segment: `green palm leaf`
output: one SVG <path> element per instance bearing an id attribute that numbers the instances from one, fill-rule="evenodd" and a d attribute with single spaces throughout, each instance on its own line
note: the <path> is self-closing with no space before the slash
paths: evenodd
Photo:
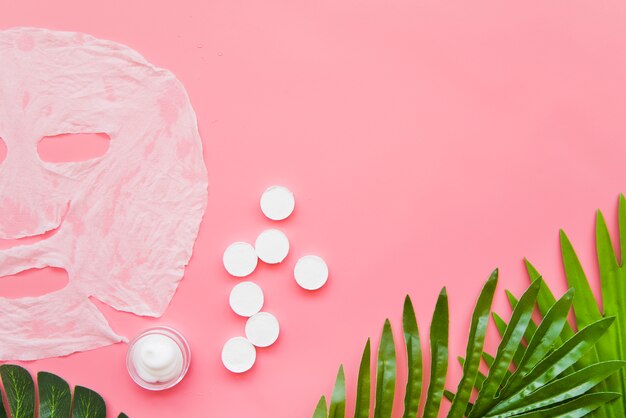
<path id="1" fill-rule="evenodd" d="M 500 405 L 490 412 L 502 417 L 507 417 L 566 401 L 584 394 L 608 377 L 616 372 L 616 370 L 623 367 L 626 363 L 619 361 L 609 361 L 595 364 L 559 379 L 555 380 L 531 393 L 526 396 L 517 398 L 515 402 Z"/>
<path id="2" fill-rule="evenodd" d="M 599 310 L 587 279 L 580 262 L 575 252 L 569 239 L 562 229 L 560 235 L 561 248 L 565 272 L 568 283 L 570 287 L 575 289 L 576 293 L 573 302 L 574 311 L 577 319 L 577 323 L 579 327 L 584 327 L 598 320 L 602 317 Z"/>
<path id="3" fill-rule="evenodd" d="M 605 318 L 591 324 L 576 334 L 561 346 L 546 357 L 522 379 L 522 388 L 512 395 L 503 400 L 500 405 L 494 408 L 494 411 L 503 410 L 510 404 L 515 403 L 518 399 L 522 399 L 557 377 L 564 371 L 573 364 L 589 350 L 592 348 L 613 322 L 613 318 Z M 503 392 L 507 393 L 507 387 L 505 387 Z"/>
<path id="4" fill-rule="evenodd" d="M 602 293 L 602 300 L 597 300 L 593 294 L 588 279 L 569 239 L 563 231 L 560 232 L 562 258 L 568 284 L 577 291 L 573 302 L 576 326 L 579 330 L 591 322 L 603 317 L 615 317 L 614 323 L 599 342 L 571 368 L 578 370 L 587 367 L 599 361 L 626 360 L 626 278 L 624 263 L 626 259 L 626 199 L 620 194 L 618 208 L 618 217 L 620 250 L 616 252 L 603 214 L 599 210 L 596 215 L 596 249 L 599 271 L 600 288 Z M 621 368 L 619 372 L 610 376 L 598 386 L 598 390 L 620 393 L 616 401 L 601 405 L 594 414 L 601 417 L 605 416 L 619 418 L 626 416 L 626 372 Z M 547 313 L 546 306 L 550 301 L 551 291 L 546 287 L 540 291 L 539 310 L 543 316 Z M 531 281 L 535 280 L 540 273 L 527 261 L 527 267 Z M 561 334 L 561 339 L 566 340 L 574 332 L 567 322 Z"/>
<path id="5" fill-rule="evenodd" d="M 528 374 L 545 356 L 549 354 L 552 348 L 557 344 L 558 338 L 567 320 L 567 316 L 570 310 L 574 291 L 571 289 L 549 309 L 544 319 L 533 336 L 523 357 L 504 390 L 502 395 L 506 397 L 519 387 L 522 383 L 522 377 Z"/>
<path id="6" fill-rule="evenodd" d="M 464 416 L 477 376 L 483 349 L 491 307 L 497 283 L 498 273 L 497 268 L 487 281 L 482 290 L 475 307 L 472 319 L 463 372 L 463 376 L 458 386 L 448 417 L 453 418 L 459 418 Z"/>
<path id="7" fill-rule="evenodd" d="M 608 404 L 620 396 L 620 393 L 606 392 L 594 393 L 581 396 L 572 401 L 553 407 L 518 415 L 515 418 L 576 418 L 583 417 L 596 410 L 600 407 Z"/>
<path id="8" fill-rule="evenodd" d="M 362 356 L 357 383 L 357 394 L 354 418 L 369 418 L 371 389 L 371 366 L 370 339 L 368 339 Z"/>
<path id="9" fill-rule="evenodd" d="M 313 415 L 313 418 L 328 418 L 327 409 L 326 397 L 322 396 L 319 401 L 316 407 L 315 411 Z"/>
<path id="10" fill-rule="evenodd" d="M 410 297 L 407 295 L 405 299 L 403 311 L 403 329 L 406 349 L 407 353 L 408 373 L 407 384 L 405 393 L 403 418 L 412 418 L 416 417 L 419 407 L 422 387 L 422 374 L 423 376 L 421 344 L 416 317 Z M 368 418 L 366 416 L 361 418 Z"/>
<path id="11" fill-rule="evenodd" d="M 430 330 L 431 360 L 430 380 L 423 414 L 424 418 L 436 418 L 438 413 L 443 395 L 448 363 L 448 334 L 449 314 L 447 294 L 444 287 L 439 295 L 434 312 Z"/>
<path id="12" fill-rule="evenodd" d="M 444 288 L 437 299 L 430 330 L 431 361 L 430 376 L 423 376 L 418 329 L 412 302 L 406 297 L 403 312 L 403 324 L 408 374 L 406 384 L 404 418 L 417 416 L 423 379 L 428 379 L 429 383 L 422 417 L 437 418 L 443 396 L 452 402 L 449 417 L 507 417 L 582 416 L 607 405 L 616 395 L 604 391 L 594 392 L 606 379 L 622 368 L 625 363 L 621 361 L 593 362 L 585 368 L 573 368 L 587 352 L 593 349 L 612 324 L 614 318 L 600 318 L 579 331 L 566 338 L 567 317 L 574 300 L 574 291 L 570 290 L 557 301 L 538 275 L 518 301 L 510 294 L 513 310 L 509 323 L 500 317 L 501 340 L 494 358 L 484 351 L 484 341 L 497 278 L 497 269 L 486 282 L 478 298 L 472 317 L 466 352 L 467 361 L 460 359 L 464 371 L 455 394 L 444 389 L 448 362 L 448 299 Z M 376 363 L 377 371 L 376 394 L 374 416 L 387 418 L 391 416 L 395 399 L 396 371 L 396 350 L 390 323 L 387 319 L 384 325 Z M 356 418 L 368 417 L 370 384 L 369 367 L 371 354 L 369 339 L 361 361 L 357 387 Z M 543 304 L 545 316 L 537 326 L 531 319 L 535 304 Z M 333 396 L 339 387 L 345 396 L 345 383 L 341 368 Z M 337 405 L 330 417 L 343 417 L 338 409 L 345 408 L 345 397 Z M 489 369 L 486 377 L 477 369 L 482 357 Z M 314 418 L 321 418 L 325 412 L 325 405 L 318 404 Z M 477 402 L 473 404 L 468 401 L 475 390 L 477 394 Z M 513 358 L 520 352 L 516 364 Z"/>
<path id="13" fill-rule="evenodd" d="M 376 391 L 376 401 L 374 413 L 374 418 L 389 418 L 391 417 L 396 381 L 396 357 L 395 346 L 390 321 L 386 319 L 383 329 L 378 353 L 377 368 Z"/>
<path id="14" fill-rule="evenodd" d="M 343 366 L 340 366 L 337 376 L 333 393 L 331 399 L 329 410 L 329 418 L 345 418 L 346 389 L 345 382 L 345 378 Z"/>
<path id="15" fill-rule="evenodd" d="M 522 338 L 531 319 L 534 306 L 539 288 L 540 282 L 538 281 L 532 283 L 528 289 L 520 299 L 519 302 L 513 311 L 512 317 L 503 335 L 495 357 L 493 365 L 491 366 L 486 380 L 481 388 L 470 417 L 481 417 L 493 404 L 497 393 L 505 378 L 505 375 L 509 369 L 515 353 L 520 346 Z"/>

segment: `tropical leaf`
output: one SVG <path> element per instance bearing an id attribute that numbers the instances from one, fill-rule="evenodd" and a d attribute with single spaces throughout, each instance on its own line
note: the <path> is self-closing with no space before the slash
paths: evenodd
<path id="1" fill-rule="evenodd" d="M 531 282 L 541 279 L 542 283 L 537 297 L 537 305 L 542 316 L 545 315 L 552 306 L 556 303 L 556 299 L 550 289 L 549 289 L 536 269 L 527 259 L 524 259 L 525 265 Z M 561 334 L 561 339 L 566 340 L 573 336 L 574 332 L 569 323 L 566 322 Z"/>
<path id="2" fill-rule="evenodd" d="M 436 418 L 438 413 L 443 395 L 448 363 L 448 341 L 449 313 L 447 293 L 444 287 L 439 296 L 435 308 L 430 330 L 431 359 L 430 378 L 426 401 L 423 414 L 424 418 Z"/>
<path id="3" fill-rule="evenodd" d="M 471 417 L 578 417 L 613 404 L 616 394 L 599 389 L 605 380 L 621 370 L 626 362 L 620 361 L 596 361 L 586 366 L 574 368 L 586 354 L 593 350 L 614 321 L 612 317 L 602 317 L 576 332 L 572 329 L 565 331 L 575 296 L 574 289 L 570 290 L 557 301 L 537 274 L 519 300 L 509 294 L 513 309 L 509 322 L 498 316 L 494 316 L 502 336 L 494 357 L 484 352 L 484 342 L 497 279 L 497 269 L 486 282 L 478 298 L 472 315 L 466 351 L 466 360 L 459 358 L 463 371 L 456 394 L 444 389 L 448 363 L 448 299 L 445 289 L 441 291 L 435 307 L 430 329 L 431 362 L 430 375 L 424 376 L 419 336 L 415 314 L 410 298 L 406 297 L 403 312 L 404 348 L 407 352 L 405 365 L 408 371 L 405 393 L 403 418 L 418 416 L 423 379 L 429 381 L 421 417 L 435 418 L 440 415 L 440 405 L 444 397 L 451 402 L 448 418 Z M 374 418 L 390 418 L 395 400 L 396 372 L 396 349 L 390 322 L 385 320 L 376 362 L 376 392 Z M 369 339 L 360 362 L 355 418 L 366 418 L 370 412 L 368 403 L 371 380 L 369 369 L 371 358 Z M 542 304 L 544 316 L 538 325 L 531 320 L 536 304 Z M 324 417 L 325 408 L 318 405 L 314 418 Z M 485 376 L 479 370 L 481 358 L 489 368 Z M 340 368 L 342 394 L 346 394 L 343 373 Z M 476 394 L 476 403 L 470 403 L 472 394 Z M 345 398 L 336 407 L 345 408 Z M 336 410 L 332 416 L 343 416 Z"/>
<path id="4" fill-rule="evenodd" d="M 610 376 L 615 373 L 616 369 L 622 368 L 626 363 L 618 361 L 599 362 L 593 365 L 551 382 L 539 388 L 526 396 L 517 398 L 515 402 L 502 403 L 491 411 L 499 416 L 506 417 L 542 408 L 548 405 L 555 404 L 566 401 L 584 394 Z"/>
<path id="5" fill-rule="evenodd" d="M 565 295 L 550 308 L 540 326 L 538 327 L 529 343 L 528 348 L 518 366 L 516 370 L 512 375 L 508 382 L 507 389 L 503 391 L 503 396 L 506 396 L 519 387 L 522 381 L 522 376 L 526 375 L 549 353 L 559 340 L 559 336 L 567 320 L 567 316 L 571 308 L 573 293 L 573 289 L 570 289 Z"/>
<path id="6" fill-rule="evenodd" d="M 368 339 L 363 353 L 357 382 L 357 394 L 354 418 L 369 418 L 371 389 L 371 356 L 370 339 Z"/>
<path id="7" fill-rule="evenodd" d="M 69 384 L 65 380 L 51 373 L 45 372 L 39 372 L 37 375 L 37 381 L 39 388 L 39 418 L 66 418 L 71 415 L 72 401 L 72 395 Z"/>
<path id="8" fill-rule="evenodd" d="M 601 393 L 594 393 L 581 396 L 572 401 L 554 407 L 517 415 L 516 418 L 576 418 L 583 417 L 596 410 L 600 407 L 607 404 L 621 396 L 619 393 L 605 392 Z"/>
<path id="9" fill-rule="evenodd" d="M 472 410 L 470 417 L 480 417 L 494 404 L 498 390 L 504 382 L 506 373 L 510 369 L 512 360 L 515 353 L 520 345 L 528 324 L 531 319 L 533 310 L 539 289 L 540 282 L 537 281 L 532 283 L 521 298 L 513 311 L 511 319 L 503 335 L 496 354 L 493 364 L 490 368 L 486 379 L 479 392 L 478 397 Z"/>
<path id="10" fill-rule="evenodd" d="M 414 418 L 417 414 L 419 408 L 422 386 L 422 377 L 423 373 L 421 345 L 416 317 L 411 299 L 407 294 L 405 299 L 403 311 L 403 327 L 404 337 L 407 355 L 408 371 L 407 385 L 405 390 L 404 409 L 403 418 Z M 367 366 L 369 369 L 369 362 Z M 361 418 L 368 418 L 366 416 Z"/>
<path id="11" fill-rule="evenodd" d="M 573 336 L 570 340 L 566 341 L 563 345 L 543 359 L 530 373 L 522 378 L 522 383 L 521 387 L 509 396 L 504 395 L 505 399 L 499 405 L 493 408 L 495 412 L 505 410 L 510 405 L 528 396 L 557 377 L 570 366 L 574 363 L 587 351 L 591 348 L 606 331 L 614 319 L 606 318 L 591 324 Z M 508 387 L 504 387 L 503 393 L 509 393 Z M 586 375 L 591 379 L 591 372 Z M 619 368 L 615 368 L 612 372 L 616 372 Z"/>
<path id="12" fill-rule="evenodd" d="M 315 411 L 313 415 L 313 418 L 328 418 L 327 409 L 326 397 L 322 396 L 319 401 L 316 407 Z M 122 418 L 121 416 L 117 418 Z"/>
<path id="13" fill-rule="evenodd" d="M 374 413 L 374 418 L 389 418 L 391 417 L 396 381 L 396 358 L 395 345 L 392 331 L 390 321 L 386 319 L 383 329 L 378 353 L 377 368 L 376 391 L 376 401 Z"/>
<path id="14" fill-rule="evenodd" d="M 462 378 L 460 382 L 448 416 L 452 418 L 460 418 L 465 414 L 468 403 L 478 375 L 480 362 L 482 357 L 483 349 L 491 307 L 497 283 L 498 273 L 497 268 L 492 274 L 485 284 L 476 304 L 472 318 Z"/>
<path id="15" fill-rule="evenodd" d="M 573 302 L 576 329 L 580 329 L 602 317 L 614 317 L 614 323 L 592 349 L 572 366 L 572 370 L 580 370 L 600 361 L 604 362 L 615 360 L 626 361 L 626 270 L 623 265 L 626 260 L 626 199 L 620 194 L 618 206 L 619 251 L 615 250 L 604 216 L 599 210 L 596 214 L 596 252 L 598 264 L 598 274 L 602 296 L 601 300 L 594 296 L 587 276 L 570 240 L 564 232 L 560 232 L 562 259 L 568 285 L 576 290 Z M 595 412 L 596 416 L 621 418 L 626 416 L 626 372 L 621 367 L 619 373 L 615 373 L 599 384 L 597 390 L 601 392 L 620 393 L 614 402 L 599 404 Z M 547 306 L 550 302 L 551 293 L 547 286 L 541 288 L 538 300 L 539 310 L 542 315 L 547 315 Z M 526 261 L 530 281 L 536 280 L 540 275 L 536 268 Z M 574 331 L 566 321 L 560 338 L 564 340 L 571 337 Z"/>
<path id="16" fill-rule="evenodd" d="M 345 378 L 343 366 L 340 366 L 337 376 L 333 393 L 331 399 L 329 410 L 329 418 L 345 418 L 346 389 L 345 382 Z"/>
<path id="17" fill-rule="evenodd" d="M 35 409 L 35 391 L 33 379 L 28 371 L 20 366 L 4 364 L 0 368 L 0 373 L 7 397 L 10 415 L 14 418 L 30 418 L 34 417 Z"/>
<path id="18" fill-rule="evenodd" d="M 574 311 L 576 316 L 579 327 L 584 327 L 595 321 L 599 320 L 602 316 L 598 307 L 595 302 L 594 296 L 581 264 L 575 252 L 569 239 L 562 229 L 560 232 L 560 238 L 564 269 L 569 286 L 575 289 L 576 293 L 573 302 Z"/>
<path id="19" fill-rule="evenodd" d="M 72 418 L 106 418 L 106 406 L 103 398 L 95 392 L 87 388 L 81 386 L 77 386 L 74 392 L 74 396 L 72 412 Z"/>
<path id="20" fill-rule="evenodd" d="M 44 372 L 37 373 L 37 384 L 36 386 L 29 372 L 21 366 L 6 364 L 0 366 L 0 375 L 5 390 L 8 406 L 5 410 L 0 391 L 0 418 L 7 418 L 7 408 L 12 418 L 31 418 L 35 417 L 36 399 L 35 391 L 38 389 L 39 397 L 38 418 L 106 418 L 106 406 L 103 398 L 95 392 L 87 388 L 80 386 L 76 387 L 72 398 L 72 390 L 67 382 L 55 374 Z M 117 418 L 128 418 L 126 414 L 121 413 Z"/>

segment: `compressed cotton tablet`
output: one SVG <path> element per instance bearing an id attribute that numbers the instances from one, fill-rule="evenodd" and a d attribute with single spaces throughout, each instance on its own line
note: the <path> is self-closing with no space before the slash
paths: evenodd
<path id="1" fill-rule="evenodd" d="M 256 358 L 256 350 L 253 344 L 243 337 L 236 337 L 227 341 L 223 347 L 222 354 L 222 361 L 225 367 L 230 371 L 236 373 L 242 373 L 251 369 L 255 362 Z"/>
<path id="2" fill-rule="evenodd" d="M 241 316 L 249 317 L 259 312 L 264 304 L 264 297 L 262 289 L 257 284 L 247 281 L 249 282 L 242 282 L 233 287 L 230 294 L 229 303 L 234 312 Z"/>
<path id="3" fill-rule="evenodd" d="M 269 229 L 262 232 L 257 238 L 255 242 L 256 255 L 263 261 L 270 264 L 276 264 L 282 262 L 288 254 L 289 250 L 289 241 L 286 235 L 281 231 L 274 229 Z"/>
<path id="4" fill-rule="evenodd" d="M 295 266 L 294 275 L 297 283 L 303 288 L 307 290 L 316 290 L 322 287 L 326 282 L 329 274 L 327 265 L 323 259 L 317 256 L 312 255 L 308 255 L 299 259 Z"/>
<path id="5" fill-rule="evenodd" d="M 270 313 L 264 312 L 259 312 L 248 319 L 245 328 L 245 333 L 248 340 L 254 345 L 258 347 L 267 347 L 273 344 L 277 339 L 279 335 L 279 323 L 275 316 Z"/>
<path id="6" fill-rule="evenodd" d="M 236 277 L 244 277 L 250 275 L 256 268 L 258 261 L 255 249 L 251 244 L 244 242 L 235 242 L 226 249 L 223 256 L 223 263 L 228 273 Z"/>
<path id="7" fill-rule="evenodd" d="M 278 221 L 279 220 L 283 220 L 290 216 L 295 207 L 295 201 L 293 193 L 288 189 L 282 186 L 272 186 L 265 190 L 261 198 L 261 208 L 264 214 L 270 219 Z"/>

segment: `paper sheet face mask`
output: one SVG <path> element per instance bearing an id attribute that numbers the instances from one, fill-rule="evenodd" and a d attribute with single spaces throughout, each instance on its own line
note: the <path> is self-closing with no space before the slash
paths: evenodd
<path id="1" fill-rule="evenodd" d="M 70 280 L 66 287 L 39 297 L 0 300 L 0 360 L 45 358 L 99 347 L 123 340 L 109 326 L 101 313 L 88 299 L 91 295 L 118 310 L 142 315 L 160 316 L 166 309 L 189 260 L 207 200 L 207 178 L 194 111 L 182 86 L 170 72 L 155 67 L 134 51 L 122 45 L 79 34 L 27 28 L 0 31 L 0 136 L 6 145 L 6 158 L 0 164 L 0 239 L 14 239 L 54 231 L 32 244 L 14 246 L 0 252 L 0 276 L 11 275 L 32 268 L 57 267 L 66 269 Z M 110 138 L 109 150 L 103 156 L 86 161 L 67 163 L 45 163 L 37 155 L 37 144 L 44 137 L 66 133 L 106 133 Z"/>

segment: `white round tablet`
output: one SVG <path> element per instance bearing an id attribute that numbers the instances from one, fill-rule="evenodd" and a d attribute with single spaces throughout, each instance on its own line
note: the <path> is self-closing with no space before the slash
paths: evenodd
<path id="1" fill-rule="evenodd" d="M 253 344 L 243 337 L 236 337 L 227 341 L 223 347 L 222 354 L 222 361 L 225 367 L 230 371 L 236 373 L 242 373 L 251 369 L 256 360 L 256 350 Z"/>
<path id="2" fill-rule="evenodd" d="M 259 312 L 248 319 L 245 328 L 245 333 L 248 340 L 254 345 L 258 347 L 267 347 L 273 344 L 278 339 L 279 333 L 279 323 L 275 316 L 266 312 Z"/>
<path id="3" fill-rule="evenodd" d="M 327 281 L 329 273 L 327 265 L 324 260 L 320 257 L 312 255 L 308 255 L 299 259 L 294 270 L 294 275 L 297 283 L 303 288 L 307 290 L 316 290 L 322 287 Z"/>
<path id="4" fill-rule="evenodd" d="M 244 277 L 250 275 L 256 268 L 258 261 L 255 249 L 251 244 L 244 242 L 235 242 L 226 249 L 223 256 L 223 263 L 228 273 L 236 277 Z"/>
<path id="5" fill-rule="evenodd" d="M 278 221 L 283 220 L 290 216 L 295 207 L 295 201 L 293 193 L 285 187 L 281 186 L 271 186 L 263 192 L 260 203 L 262 211 L 269 219 Z"/>
<path id="6" fill-rule="evenodd" d="M 249 317 L 259 312 L 264 304 L 264 297 L 262 289 L 255 283 L 247 281 L 248 282 L 242 282 L 233 287 L 230 294 L 229 303 L 234 312 L 241 316 Z"/>
<path id="7" fill-rule="evenodd" d="M 269 264 L 276 264 L 282 262 L 288 254 L 290 246 L 287 236 L 282 232 L 276 229 L 269 229 L 262 232 L 257 238 L 255 242 L 256 255 L 263 261 Z"/>

